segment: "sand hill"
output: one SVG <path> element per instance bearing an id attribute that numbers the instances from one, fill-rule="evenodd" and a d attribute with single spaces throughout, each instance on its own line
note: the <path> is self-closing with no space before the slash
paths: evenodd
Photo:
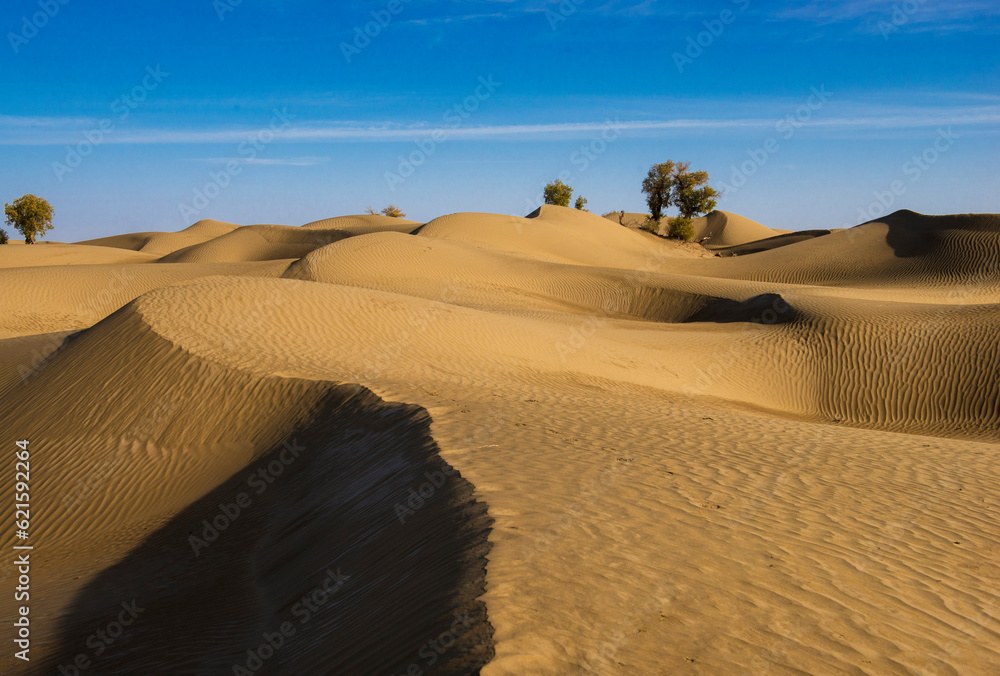
<path id="1" fill-rule="evenodd" d="M 8 439 L 32 440 L 32 673 L 51 674 L 83 655 L 91 673 L 442 674 L 997 673 L 1000 669 L 1000 346 L 1000 215 L 929 217 L 905 211 L 849 230 L 789 234 L 719 211 L 696 224 L 709 247 L 671 242 L 608 218 L 545 206 L 527 218 L 475 213 L 451 214 L 423 224 L 377 216 L 336 217 L 298 227 L 201 222 L 179 233 L 144 233 L 69 244 L 0 247 L 0 413 Z M 137 616 L 100 654 L 87 639 L 119 617 L 124 602 Z M 8 486 L 15 481 L 12 461 L 1 468 Z"/>

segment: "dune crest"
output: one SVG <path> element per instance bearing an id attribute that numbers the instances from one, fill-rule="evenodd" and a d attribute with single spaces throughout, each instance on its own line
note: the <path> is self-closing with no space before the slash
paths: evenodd
<path id="1" fill-rule="evenodd" d="M 301 227 L 201 222 L 179 233 L 126 235 L 37 252 L 14 246 L 0 256 L 0 390 L 2 421 L 12 436 L 31 439 L 39 559 L 33 573 L 36 673 L 55 673 L 82 652 L 94 659 L 93 673 L 233 673 L 288 621 L 293 629 L 253 673 L 779 673 L 991 673 L 1000 669 L 1000 532 L 996 486 L 1000 484 L 1000 215 L 925 216 L 904 211 L 850 229 L 786 234 L 720 211 L 699 223 L 709 246 L 676 243 L 578 210 L 545 206 L 527 218 L 481 213 L 450 214 L 422 224 L 367 214 L 320 220 Z M 134 601 L 136 622 L 99 657 L 88 651 L 86 638 Z M 317 593 L 307 616 L 300 604 Z"/>

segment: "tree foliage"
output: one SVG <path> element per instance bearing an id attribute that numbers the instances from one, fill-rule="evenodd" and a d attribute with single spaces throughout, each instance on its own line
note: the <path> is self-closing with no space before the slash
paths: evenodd
<path id="1" fill-rule="evenodd" d="M 665 163 L 657 164 L 652 166 L 642 184 L 642 191 L 645 195 L 653 220 L 659 221 L 662 216 L 662 212 L 670 205 L 675 182 L 676 163 L 671 160 Z"/>
<path id="2" fill-rule="evenodd" d="M 689 241 L 693 239 L 695 232 L 690 218 L 684 216 L 680 216 L 669 219 L 669 237 L 680 239 L 684 241 Z"/>
<path id="3" fill-rule="evenodd" d="M 545 186 L 544 193 L 545 204 L 567 207 L 569 206 L 573 191 L 572 188 L 567 185 L 560 180 L 557 180 Z"/>
<path id="4" fill-rule="evenodd" d="M 36 237 L 43 237 L 45 233 L 52 228 L 53 207 L 44 199 L 31 194 L 26 194 L 11 203 L 5 203 L 5 210 L 6 224 L 11 225 L 23 235 L 27 244 L 34 244 Z"/>
<path id="5" fill-rule="evenodd" d="M 587 211 L 586 207 L 587 199 L 579 195 L 576 200 L 574 205 L 577 210 Z"/>
<path id="6" fill-rule="evenodd" d="M 8 235 L 6 231 L 2 229 L 0 229 L 0 245 L 7 244 L 9 240 Z"/>
<path id="7" fill-rule="evenodd" d="M 691 172 L 689 162 L 675 162 L 671 160 L 665 163 L 657 164 L 652 166 L 642 184 L 642 191 L 645 195 L 652 217 L 658 221 L 661 217 L 664 210 L 670 206 L 676 206 L 682 217 L 689 220 L 699 215 L 713 211 L 717 203 L 716 198 L 719 194 L 715 189 L 707 185 L 709 178 L 708 173 L 704 171 Z"/>
<path id="8" fill-rule="evenodd" d="M 686 219 L 691 219 L 701 214 L 713 211 L 717 203 L 716 199 L 718 192 L 712 187 L 707 185 L 709 178 L 708 173 L 704 171 L 691 172 L 687 171 L 689 163 L 682 163 L 677 173 L 674 188 L 673 202 L 678 208 L 682 216 Z"/>
<path id="9" fill-rule="evenodd" d="M 381 213 L 386 216 L 390 217 L 399 218 L 405 218 L 406 214 L 402 210 L 397 207 L 393 205 L 389 205 L 383 209 Z"/>

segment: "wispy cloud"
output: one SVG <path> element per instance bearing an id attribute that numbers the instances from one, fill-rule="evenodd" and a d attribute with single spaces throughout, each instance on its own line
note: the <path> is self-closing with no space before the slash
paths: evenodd
<path id="1" fill-rule="evenodd" d="M 899 0 L 819 0 L 811 3 L 787 2 L 784 8 L 772 14 L 773 18 L 812 22 L 824 25 L 845 22 L 855 23 L 862 32 L 879 32 L 880 22 L 891 23 L 896 20 L 898 26 L 912 32 L 952 32 L 984 28 L 983 19 L 1000 17 L 1000 4 L 993 0 L 914 0 L 904 3 Z"/>
<path id="2" fill-rule="evenodd" d="M 281 132 L 279 140 L 285 142 L 383 142 L 419 140 L 437 132 L 452 140 L 537 140 L 589 138 L 605 129 L 609 123 L 608 118 L 589 122 L 552 122 L 548 123 L 475 125 L 452 128 L 423 123 L 419 124 L 345 122 L 337 120 L 314 120 L 297 124 Z M 842 105 L 838 114 L 812 119 L 807 126 L 813 130 L 871 131 L 884 130 L 893 131 L 934 127 L 944 125 L 992 127 L 1000 126 L 1000 105 L 985 105 L 939 108 L 885 108 L 857 107 Z M 153 145 L 172 144 L 241 144 L 259 132 L 252 128 L 225 127 L 209 129 L 169 128 L 128 129 L 108 136 L 103 142 L 110 144 Z M 615 127 L 638 134 L 667 136 L 684 132 L 768 129 L 774 128 L 777 120 L 773 117 L 756 116 L 738 118 L 687 117 L 675 119 L 613 119 Z M 79 121 L 60 118 L 24 118 L 7 116 L 0 118 L 0 145 L 37 146 L 73 144 L 84 139 Z M 325 157 L 306 156 L 281 159 L 256 159 L 255 163 L 306 166 L 327 161 Z M 227 157 L 216 157 L 212 161 L 227 161 Z"/>
<path id="3" fill-rule="evenodd" d="M 223 157 L 203 158 L 198 158 L 197 161 L 215 164 L 227 164 L 233 162 L 242 165 L 287 166 L 312 166 L 327 163 L 332 159 L 328 156 L 303 156 L 302 157 L 276 158 Z"/>

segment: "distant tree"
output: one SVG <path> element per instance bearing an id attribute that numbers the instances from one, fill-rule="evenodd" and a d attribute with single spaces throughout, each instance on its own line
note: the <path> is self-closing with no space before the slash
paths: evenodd
<path id="1" fill-rule="evenodd" d="M 559 179 L 545 186 L 544 193 L 545 204 L 567 207 L 569 206 L 573 190 Z"/>
<path id="2" fill-rule="evenodd" d="M 709 178 L 708 173 L 704 171 L 688 172 L 689 163 L 677 164 L 672 202 L 679 208 L 682 217 L 690 219 L 714 210 L 717 203 L 716 198 L 719 194 L 715 189 L 707 185 Z"/>
<path id="3" fill-rule="evenodd" d="M 684 241 L 690 241 L 693 239 L 695 232 L 690 218 L 682 216 L 669 219 L 669 237 L 680 239 Z"/>
<path id="4" fill-rule="evenodd" d="M 8 235 L 6 231 L 2 229 L 0 229 L 0 245 L 7 244 L 9 240 Z"/>
<path id="5" fill-rule="evenodd" d="M 389 205 L 383 209 L 381 213 L 386 216 L 390 217 L 399 218 L 405 218 L 406 214 L 397 207 L 393 205 Z"/>
<path id="6" fill-rule="evenodd" d="M 368 206 L 365 211 L 366 214 L 371 215 L 378 215 L 378 212 L 374 209 L 372 205 L 368 205 Z"/>
<path id="7" fill-rule="evenodd" d="M 36 237 L 43 237 L 46 231 L 52 229 L 53 208 L 46 200 L 31 194 L 26 194 L 10 203 L 5 204 L 6 224 L 14 226 L 24 237 L 27 244 L 34 244 Z"/>
<path id="8" fill-rule="evenodd" d="M 670 205 L 676 181 L 676 165 L 674 161 L 669 161 L 665 163 L 657 164 L 652 166 L 642 184 L 642 191 L 646 196 L 646 200 L 653 220 L 659 221 L 662 216 L 662 212 Z"/>
<path id="9" fill-rule="evenodd" d="M 588 211 L 585 207 L 587 203 L 587 199 L 581 196 L 578 196 L 575 202 L 575 209 L 583 211 Z"/>

